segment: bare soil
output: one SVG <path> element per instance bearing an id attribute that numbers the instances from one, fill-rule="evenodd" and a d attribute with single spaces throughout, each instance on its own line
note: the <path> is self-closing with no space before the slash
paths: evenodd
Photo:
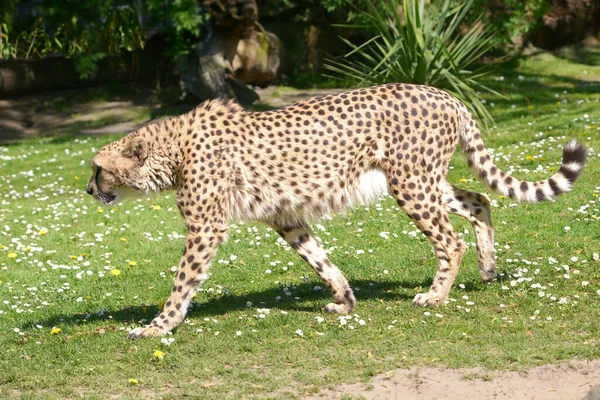
<path id="1" fill-rule="evenodd" d="M 0 98 L 0 143 L 21 139 L 45 136 L 74 135 L 94 135 L 99 134 L 129 132 L 148 122 L 140 120 L 140 115 L 148 115 L 158 106 L 151 96 L 152 92 L 146 87 L 136 87 L 124 86 L 119 94 L 100 87 L 74 89 L 40 92 L 5 98 Z"/>
<path id="2" fill-rule="evenodd" d="M 433 367 L 392 370 L 375 377 L 368 383 L 347 384 L 323 391 L 307 400 L 349 398 L 385 400 L 398 399 L 424 400 L 447 399 L 466 399 L 555 400 L 580 400 L 595 386 L 600 384 L 600 359 L 592 361 L 574 361 L 567 364 L 538 366 L 525 371 L 491 371 L 480 368 L 472 368 L 450 369 Z"/>

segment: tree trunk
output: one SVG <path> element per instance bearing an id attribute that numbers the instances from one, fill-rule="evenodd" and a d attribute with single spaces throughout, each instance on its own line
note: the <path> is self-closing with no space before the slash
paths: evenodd
<path id="1" fill-rule="evenodd" d="M 277 79 L 280 61 L 280 43 L 278 37 L 263 29 L 258 22 L 258 11 L 255 0 L 204 0 L 203 5 L 211 16 L 209 32 L 204 41 L 198 47 L 195 55 L 188 57 L 180 63 L 181 78 L 184 89 L 194 94 L 202 100 L 219 97 L 231 98 L 236 96 L 242 104 L 247 105 L 258 99 L 258 95 L 246 85 L 266 86 Z"/>
<path id="2" fill-rule="evenodd" d="M 552 6 L 551 11 L 542 18 L 542 26 L 530 34 L 530 41 L 534 46 L 546 49 L 553 49 L 566 45 L 580 42 L 585 39 L 594 37 L 599 33 L 600 25 L 600 0 L 548 0 Z"/>

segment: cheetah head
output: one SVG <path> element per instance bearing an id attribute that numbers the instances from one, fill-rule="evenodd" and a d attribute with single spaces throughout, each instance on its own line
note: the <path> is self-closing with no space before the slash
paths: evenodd
<path id="1" fill-rule="evenodd" d="M 149 192 L 147 185 L 147 173 L 145 165 L 148 154 L 148 144 L 142 136 L 130 135 L 103 146 L 93 158 L 91 164 L 93 172 L 87 187 L 87 192 L 104 205 L 115 205 L 121 197 L 132 189 L 135 191 L 145 193 Z"/>

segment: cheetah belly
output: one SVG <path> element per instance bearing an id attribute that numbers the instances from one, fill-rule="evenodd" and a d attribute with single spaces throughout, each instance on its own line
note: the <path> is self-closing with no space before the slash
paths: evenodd
<path id="1" fill-rule="evenodd" d="M 347 186 L 345 190 L 331 193 L 320 203 L 300 204 L 298 199 L 291 196 L 287 197 L 286 207 L 276 209 L 273 205 L 280 203 L 281 198 L 275 199 L 270 197 L 267 191 L 261 193 L 265 200 L 258 206 L 251 207 L 253 196 L 245 191 L 235 192 L 230 205 L 230 218 L 234 221 L 260 221 L 282 225 L 292 225 L 303 221 L 308 223 L 330 214 L 343 212 L 345 208 L 371 204 L 380 199 L 382 195 L 389 194 L 389 188 L 385 174 L 380 168 L 374 168 L 361 174 L 357 180 Z"/>
<path id="2" fill-rule="evenodd" d="M 381 169 L 377 168 L 366 171 L 359 177 L 358 184 L 354 190 L 348 190 L 348 201 L 347 206 L 354 207 L 352 206 L 367 205 L 373 203 L 379 199 L 384 194 L 389 194 L 389 188 L 385 174 Z"/>
<path id="3" fill-rule="evenodd" d="M 389 188 L 385 174 L 381 169 L 375 168 L 362 173 L 354 184 L 350 183 L 345 190 L 333 193 L 322 203 L 313 203 L 297 208 L 293 207 L 283 212 L 276 220 L 280 221 L 284 221 L 288 224 L 293 224 L 294 221 L 313 221 L 333 213 L 343 213 L 345 209 L 355 207 L 368 205 L 376 202 L 384 195 L 389 193 Z"/>

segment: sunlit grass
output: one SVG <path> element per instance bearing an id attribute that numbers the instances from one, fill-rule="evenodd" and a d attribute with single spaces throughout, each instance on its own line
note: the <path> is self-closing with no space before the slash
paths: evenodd
<path id="1" fill-rule="evenodd" d="M 430 245 L 390 199 L 322 221 L 314 227 L 333 261 L 343 270 L 357 293 L 358 306 L 354 314 L 343 318 L 325 314 L 321 310 L 331 296 L 306 264 L 263 225 L 237 224 L 230 228 L 230 239 L 214 259 L 211 277 L 197 295 L 187 321 L 171 337 L 128 342 L 126 331 L 152 319 L 171 288 L 173 271 L 183 248 L 185 229 L 170 193 L 103 208 L 85 194 L 89 160 L 98 147 L 117 136 L 35 140 L 0 147 L 0 349 L 0 392 L 3 397 L 51 398 L 88 396 L 102 398 L 115 394 L 127 397 L 179 397 L 185 394 L 210 398 L 272 397 L 291 398 L 342 381 L 363 380 L 388 369 L 418 364 L 499 368 L 519 368 L 574 358 L 598 358 L 600 282 L 599 175 L 600 85 L 565 76 L 562 68 L 537 70 L 532 60 L 515 70 L 499 71 L 489 83 L 509 99 L 485 98 L 497 124 L 484 136 L 498 166 L 528 181 L 546 177 L 559 167 L 562 145 L 573 136 L 589 147 L 590 163 L 574 191 L 559 198 L 555 204 L 517 205 L 492 193 L 498 266 L 503 278 L 488 285 L 481 282 L 477 273 L 473 234 L 467 222 L 453 217 L 454 224 L 469 247 L 448 304 L 437 309 L 414 309 L 410 300 L 430 284 L 437 266 Z M 450 180 L 464 188 L 487 192 L 469 171 L 461 154 L 455 156 Z"/>

